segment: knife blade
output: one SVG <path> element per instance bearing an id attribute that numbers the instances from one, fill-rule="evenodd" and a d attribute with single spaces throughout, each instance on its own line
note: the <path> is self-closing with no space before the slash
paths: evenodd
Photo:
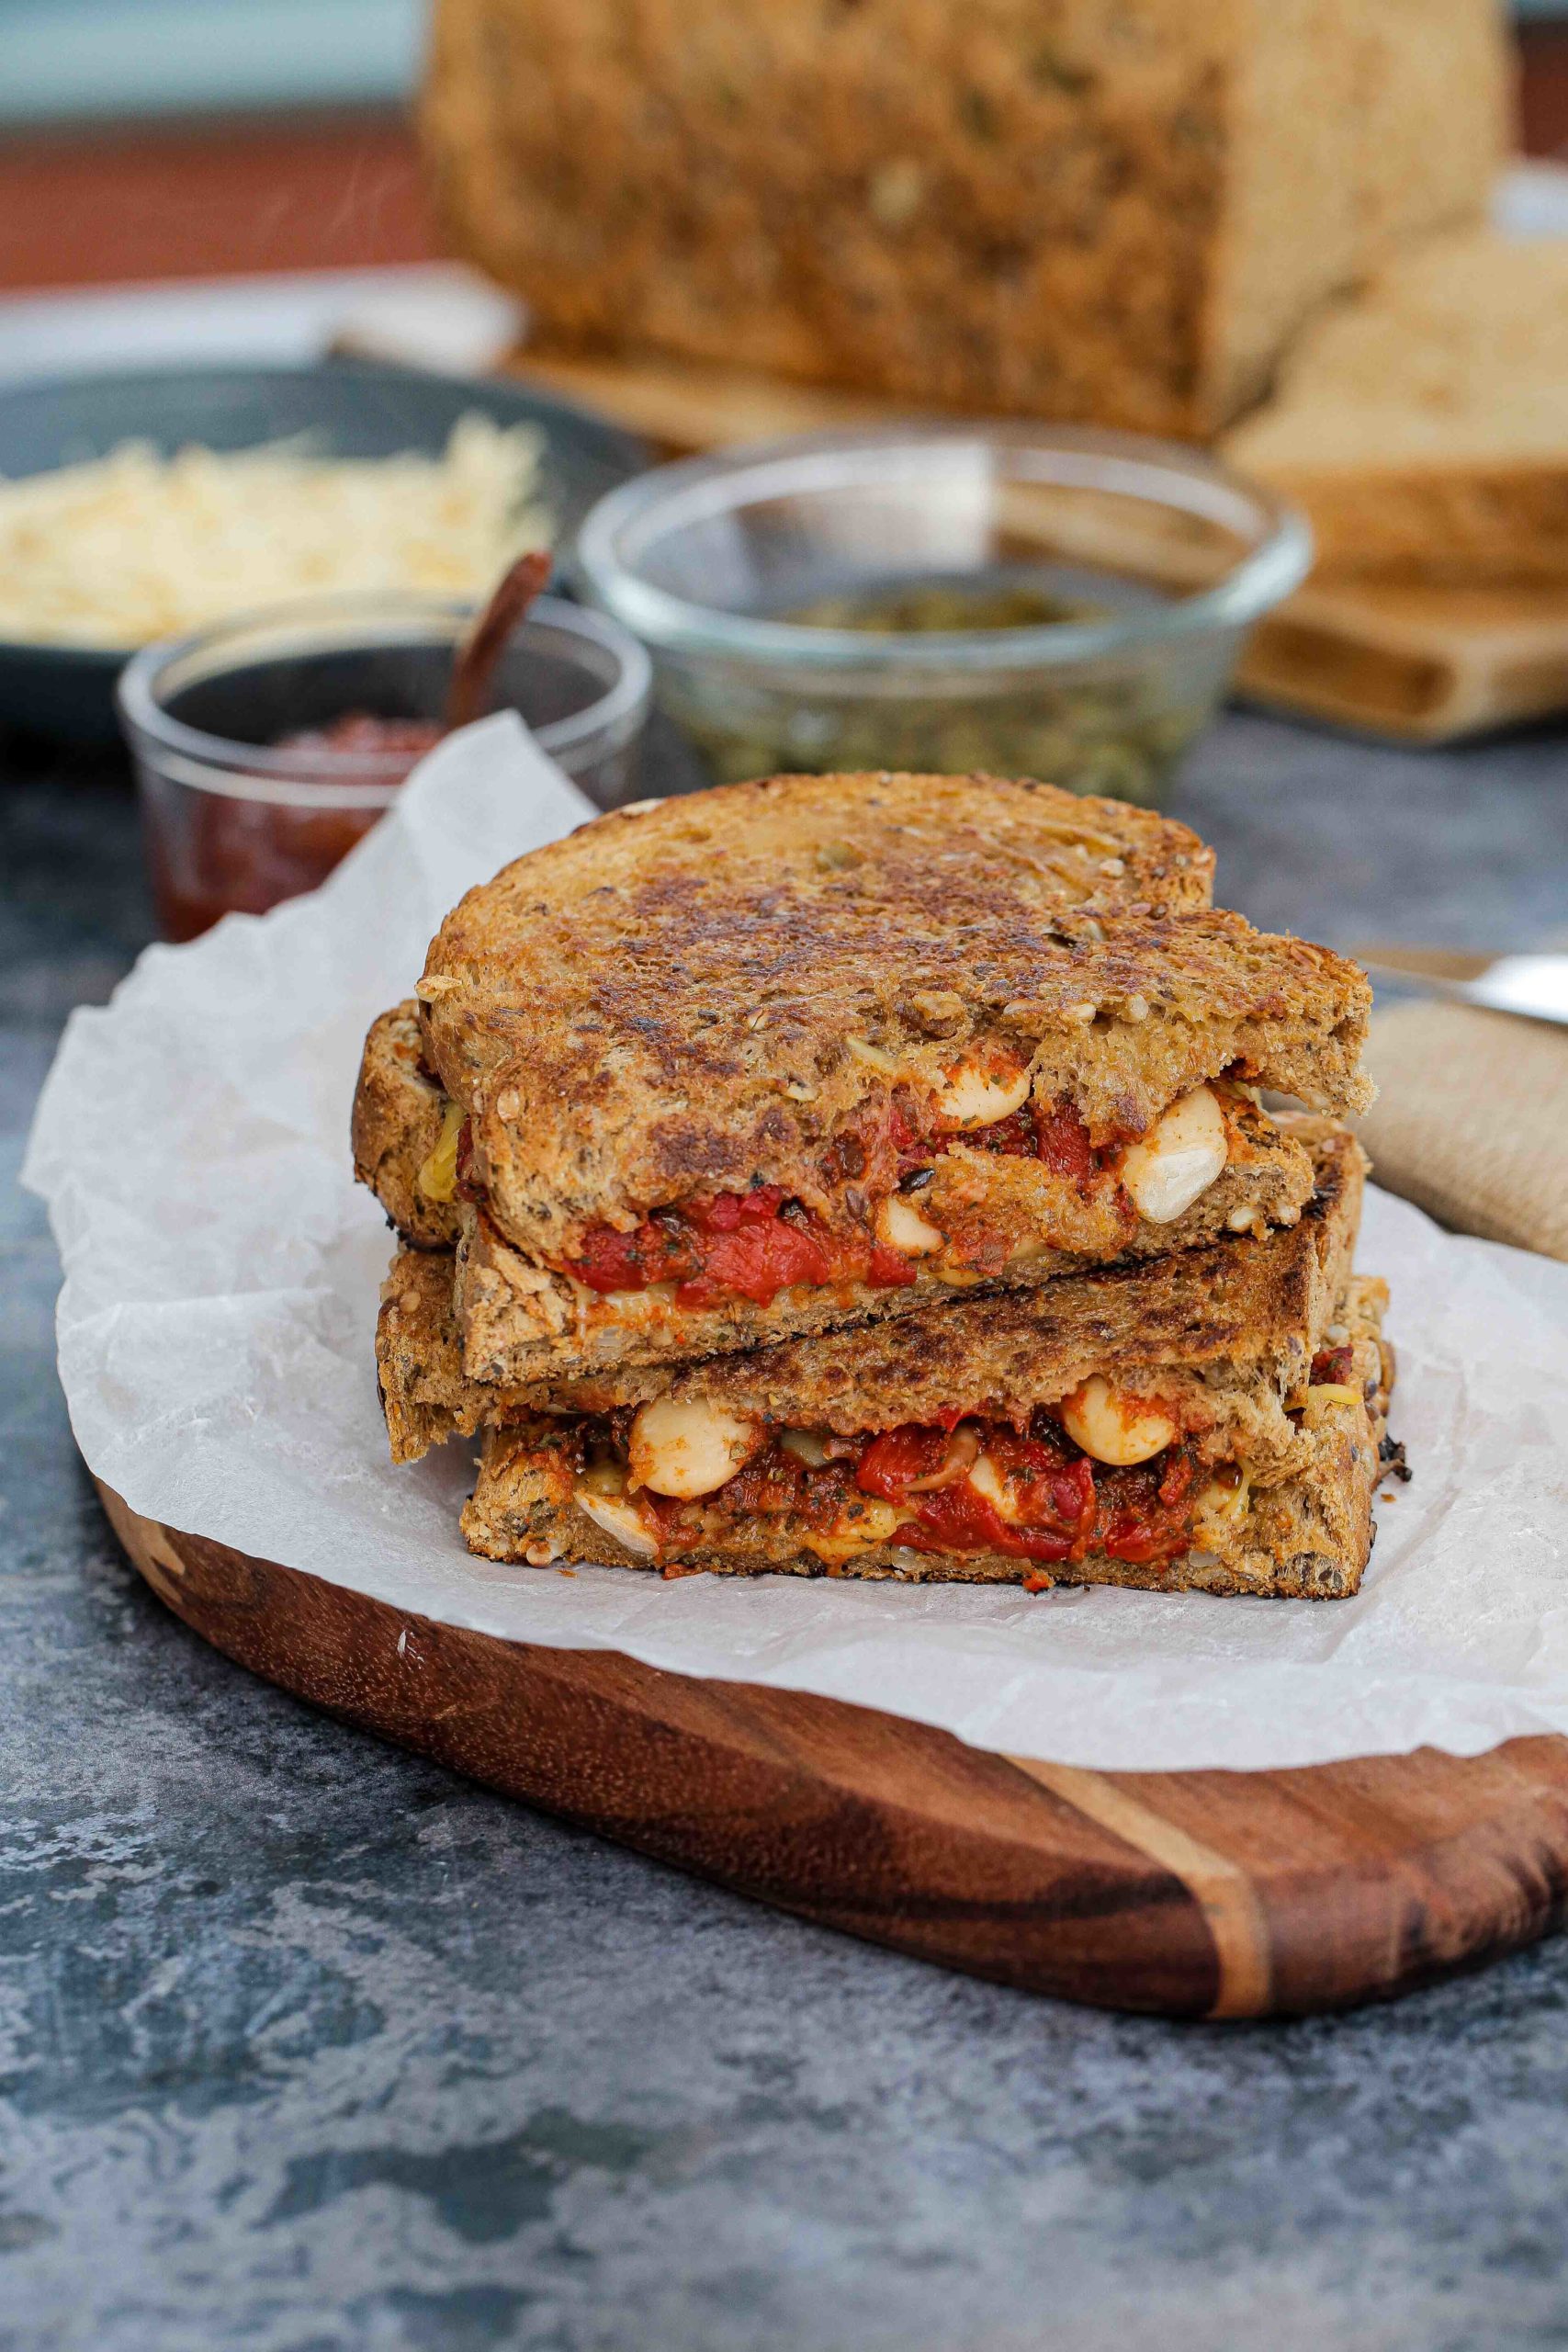
<path id="1" fill-rule="evenodd" d="M 1518 953 L 1494 955 L 1376 943 L 1350 951 L 1373 978 L 1396 981 L 1435 997 L 1557 1024 L 1568 1025 L 1568 952 Z"/>

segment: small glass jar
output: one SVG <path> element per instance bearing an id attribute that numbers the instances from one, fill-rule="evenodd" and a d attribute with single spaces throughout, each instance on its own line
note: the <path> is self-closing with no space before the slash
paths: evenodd
<path id="1" fill-rule="evenodd" d="M 1311 555 L 1306 526 L 1277 499 L 1192 448 L 1122 434 L 1004 423 L 950 423 L 818 434 L 660 467 L 609 492 L 582 521 L 570 557 L 575 585 L 651 648 L 660 703 L 694 740 L 718 781 L 783 771 L 992 771 L 1158 805 L 1177 762 L 1215 710 L 1253 623 L 1302 581 Z"/>
<path id="2" fill-rule="evenodd" d="M 143 649 L 128 662 L 118 686 L 118 713 L 136 766 L 154 900 L 164 938 L 190 939 L 231 910 L 257 912 L 317 886 L 383 813 L 439 731 L 456 649 L 473 615 L 463 601 L 398 594 L 365 594 L 279 606 Z M 612 620 L 560 599 L 542 597 L 509 639 L 491 681 L 488 707 L 518 709 L 539 744 L 602 809 L 637 797 L 636 757 L 650 699 L 650 669 L 644 649 Z M 373 748 L 344 746 L 321 738 L 355 713 L 400 725 Z"/>

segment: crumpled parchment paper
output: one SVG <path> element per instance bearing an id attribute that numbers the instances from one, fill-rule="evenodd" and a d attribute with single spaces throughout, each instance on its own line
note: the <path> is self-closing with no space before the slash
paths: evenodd
<path id="1" fill-rule="evenodd" d="M 140 1513 L 347 1585 L 415 1613 L 536 1644 L 620 1649 L 659 1668 L 812 1690 L 931 1721 L 979 1746 L 1108 1770 L 1286 1766 L 1428 1744 L 1470 1754 L 1515 1734 L 1568 1729 L 1568 1267 L 1444 1233 L 1408 1204 L 1372 1191 L 1359 1263 L 1389 1278 L 1400 1374 L 1393 1430 L 1406 1441 L 1416 1476 L 1388 1505 L 1362 1594 L 1347 1603 L 1268 1602 L 1100 1589 L 1028 1597 L 1021 1589 L 700 1577 L 669 1582 L 629 1569 L 498 1568 L 466 1553 L 456 1522 L 471 1475 L 461 1445 L 400 1471 L 389 1465 L 377 1398 L 371 1334 L 390 1240 L 375 1201 L 352 1182 L 346 1131 L 357 1057 L 370 1018 L 412 989 L 430 934 L 465 887 L 592 814 L 513 718 L 473 727 L 430 756 L 390 816 L 320 891 L 261 919 L 231 918 L 189 947 L 151 947 L 107 1006 L 73 1014 L 40 1102 L 23 1179 L 47 1199 L 66 1274 L 59 1309 L 60 1372 L 85 1461 Z"/>

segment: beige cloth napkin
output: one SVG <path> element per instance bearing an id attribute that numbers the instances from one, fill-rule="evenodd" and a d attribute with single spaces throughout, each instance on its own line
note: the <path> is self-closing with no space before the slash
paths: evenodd
<path id="1" fill-rule="evenodd" d="M 1568 1261 L 1568 1029 L 1446 1003 L 1400 1003 L 1373 1016 L 1366 1063 L 1381 1095 L 1359 1126 L 1379 1184 L 1411 1200 L 1450 1227 L 1532 1250 Z"/>

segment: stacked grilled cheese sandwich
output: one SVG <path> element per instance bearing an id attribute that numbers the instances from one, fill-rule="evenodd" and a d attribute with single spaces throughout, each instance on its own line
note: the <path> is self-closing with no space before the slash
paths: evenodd
<path id="1" fill-rule="evenodd" d="M 1364 1162 L 1336 1115 L 1361 1106 L 1367 982 L 1338 956 L 1211 909 L 1212 857 L 1190 832 L 1146 812 L 995 778 L 775 777 L 599 820 L 473 890 L 441 927 L 412 999 L 373 1024 L 354 1111 L 355 1161 L 400 1232 L 381 1310 L 377 1358 L 394 1458 L 409 1462 L 446 1438 L 479 1439 L 479 1479 L 462 1524 L 476 1552 L 535 1564 L 594 1559 L 681 1570 L 1086 1582 L 1316 1595 L 1353 1591 L 1365 1564 L 1390 1374 L 1379 1330 L 1382 1290 L 1350 1274 Z M 1264 1089 L 1320 1114 L 1269 1114 Z"/>

